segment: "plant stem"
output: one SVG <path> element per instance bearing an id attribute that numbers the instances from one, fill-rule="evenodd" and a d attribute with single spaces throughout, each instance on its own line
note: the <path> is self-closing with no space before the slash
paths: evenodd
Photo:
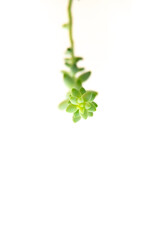
<path id="1" fill-rule="evenodd" d="M 73 21 L 72 20 L 72 9 L 71 11 L 72 7 L 73 0 L 69 0 L 68 9 L 69 24 L 69 36 L 72 52 L 72 60 L 74 63 L 74 44 L 72 30 Z"/>

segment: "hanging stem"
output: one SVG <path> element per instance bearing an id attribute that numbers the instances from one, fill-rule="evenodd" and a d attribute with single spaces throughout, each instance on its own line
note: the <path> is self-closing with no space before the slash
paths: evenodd
<path id="1" fill-rule="evenodd" d="M 73 0 L 69 0 L 68 9 L 69 24 L 69 36 L 72 52 L 72 61 L 74 61 L 74 44 L 73 37 L 72 28 L 73 24 L 72 15 L 72 6 Z"/>
<path id="2" fill-rule="evenodd" d="M 65 55 L 67 55 L 64 60 L 65 61 L 65 65 L 70 69 L 66 71 L 62 71 L 63 75 L 64 81 L 66 84 L 70 89 L 69 93 L 68 91 L 66 98 L 68 98 L 59 104 L 59 108 L 62 110 L 66 109 L 66 112 L 71 113 L 73 113 L 73 122 L 77 122 L 82 118 L 87 119 L 87 117 L 91 117 L 93 116 L 93 112 L 96 111 L 96 107 L 99 106 L 92 100 L 94 100 L 97 94 L 97 92 L 93 91 L 87 91 L 83 88 L 82 84 L 90 77 L 91 73 L 90 71 L 86 72 L 84 72 L 85 69 L 86 68 L 81 68 L 77 66 L 78 62 L 84 58 L 78 57 L 77 58 L 74 54 L 74 45 L 72 29 L 73 25 L 72 16 L 72 5 L 74 0 L 68 0 L 68 6 L 67 10 L 68 14 L 68 22 L 62 26 L 65 28 L 69 31 L 69 36 L 70 46 L 68 47 Z M 83 73 L 79 74 L 79 72 L 83 72 Z"/>

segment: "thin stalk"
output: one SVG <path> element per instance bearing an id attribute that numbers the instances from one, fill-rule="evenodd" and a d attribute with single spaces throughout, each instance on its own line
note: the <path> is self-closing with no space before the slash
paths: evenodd
<path id="1" fill-rule="evenodd" d="M 74 46 L 73 35 L 72 28 L 73 24 L 72 15 L 72 6 L 73 0 L 69 0 L 68 9 L 69 24 L 69 38 L 71 46 L 72 52 L 72 62 L 74 62 Z"/>

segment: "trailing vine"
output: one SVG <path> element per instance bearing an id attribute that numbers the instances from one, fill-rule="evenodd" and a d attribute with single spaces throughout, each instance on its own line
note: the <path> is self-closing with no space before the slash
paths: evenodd
<path id="1" fill-rule="evenodd" d="M 95 112 L 98 105 L 94 102 L 94 100 L 98 93 L 94 91 L 89 91 L 87 90 L 82 86 L 84 82 L 88 80 L 91 74 L 91 72 L 89 71 L 85 71 L 85 68 L 82 68 L 78 67 L 78 62 L 82 60 L 84 58 L 75 56 L 74 49 L 74 44 L 73 35 L 72 28 L 73 30 L 73 25 L 72 8 L 73 0 L 69 0 L 68 7 L 68 23 L 64 24 L 63 27 L 67 29 L 69 33 L 70 47 L 66 50 L 65 54 L 66 56 L 64 60 L 65 64 L 68 69 L 68 71 L 62 71 L 64 81 L 68 88 L 70 89 L 66 96 L 65 100 L 59 104 L 59 109 L 64 110 L 69 113 L 73 113 L 73 122 L 77 122 L 82 118 L 86 119 L 93 116 L 93 112 Z"/>

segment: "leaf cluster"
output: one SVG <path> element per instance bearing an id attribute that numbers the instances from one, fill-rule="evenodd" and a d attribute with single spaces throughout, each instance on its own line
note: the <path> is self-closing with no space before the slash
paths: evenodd
<path id="1" fill-rule="evenodd" d="M 71 89 L 74 87 L 78 88 L 79 90 L 82 86 L 82 84 L 88 80 L 91 74 L 91 72 L 89 71 L 85 71 L 85 68 L 83 67 L 79 67 L 78 64 L 79 60 L 80 61 L 84 59 L 81 57 L 77 57 L 73 55 L 73 49 L 71 48 L 67 48 L 66 52 L 66 56 L 64 60 L 65 66 L 69 69 L 66 71 L 62 71 L 64 82 L 67 86 L 68 87 Z"/>
<path id="2" fill-rule="evenodd" d="M 70 90 L 67 95 L 67 99 L 60 103 L 59 105 L 59 109 L 64 110 L 69 113 L 73 113 L 73 122 L 77 122 L 82 118 L 86 119 L 93 116 L 93 112 L 95 112 L 98 105 L 94 102 L 95 97 L 97 96 L 97 92 L 93 91 L 86 91 L 83 86 L 83 83 L 87 81 L 91 75 L 91 71 L 84 71 L 84 68 L 81 68 L 77 65 L 79 61 L 83 60 L 83 58 L 81 57 L 74 57 L 72 48 L 67 48 L 66 53 L 67 57 L 64 59 L 65 63 L 69 70 L 67 71 L 62 71 L 63 75 L 63 78 L 65 83 Z"/>
<path id="3" fill-rule="evenodd" d="M 80 88 L 79 90 L 75 88 L 73 88 L 69 94 L 68 99 L 67 99 L 59 104 L 59 108 L 63 110 L 66 109 L 66 112 L 71 113 L 73 113 L 73 122 L 77 122 L 82 118 L 86 119 L 93 116 L 93 112 L 95 112 L 98 105 L 94 102 L 95 97 L 97 96 L 97 92 L 93 91 L 87 91 L 83 88 Z"/>

